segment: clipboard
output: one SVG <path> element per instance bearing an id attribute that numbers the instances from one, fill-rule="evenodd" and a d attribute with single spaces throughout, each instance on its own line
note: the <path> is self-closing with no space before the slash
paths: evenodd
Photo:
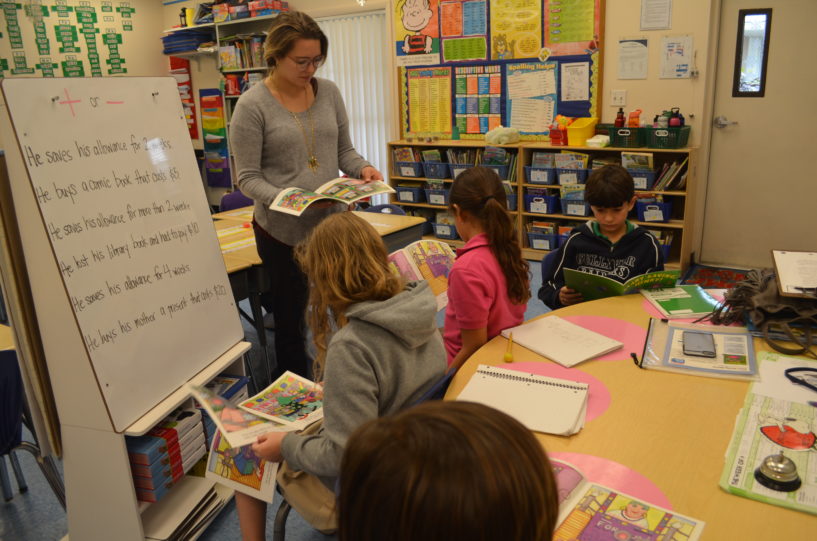
<path id="1" fill-rule="evenodd" d="M 777 279 L 778 291 L 781 296 L 817 299 L 817 252 L 772 250 L 772 258 Z"/>

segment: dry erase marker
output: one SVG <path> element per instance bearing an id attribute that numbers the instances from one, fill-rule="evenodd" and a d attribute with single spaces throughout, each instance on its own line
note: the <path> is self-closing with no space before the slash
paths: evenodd
<path id="1" fill-rule="evenodd" d="M 513 362 L 512 348 L 513 344 L 513 334 L 509 332 L 509 338 L 507 348 L 503 358 L 504 362 L 509 363 Z"/>

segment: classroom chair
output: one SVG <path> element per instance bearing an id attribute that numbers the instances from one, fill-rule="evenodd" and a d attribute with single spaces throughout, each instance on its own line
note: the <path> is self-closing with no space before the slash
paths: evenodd
<path id="1" fill-rule="evenodd" d="M 552 270 L 553 266 L 556 264 L 557 250 L 552 250 L 546 254 L 543 258 L 541 262 L 541 270 L 542 284 L 545 284 L 546 278 Z"/>
<path id="2" fill-rule="evenodd" d="M 248 197 L 238 190 L 226 194 L 220 199 L 219 211 L 223 212 L 253 205 L 253 200 Z"/>
<path id="3" fill-rule="evenodd" d="M 400 207 L 396 205 L 390 204 L 382 204 L 378 205 L 371 206 L 365 209 L 364 212 L 369 212 L 390 214 L 401 215 L 405 215 L 405 211 Z"/>
<path id="4" fill-rule="evenodd" d="M 443 398 L 454 375 L 454 372 L 446 374 L 430 388 L 414 403 L 408 407 L 413 407 L 430 400 L 439 400 Z M 274 520 L 273 541 L 285 541 L 285 536 L 286 522 L 292 507 L 281 492 L 282 501 L 278 509 Z M 339 487 L 339 483 L 337 483 L 335 488 L 336 494 Z"/>

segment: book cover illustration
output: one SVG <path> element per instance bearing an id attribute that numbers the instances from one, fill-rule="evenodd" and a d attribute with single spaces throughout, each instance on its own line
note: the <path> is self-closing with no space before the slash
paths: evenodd
<path id="1" fill-rule="evenodd" d="M 680 275 L 680 270 L 658 271 L 636 276 L 622 283 L 610 278 L 573 269 L 565 268 L 564 273 L 566 286 L 582 293 L 583 298 L 585 301 L 632 293 L 640 289 L 650 289 L 674 287 Z"/>
<path id="2" fill-rule="evenodd" d="M 192 395 L 203 407 L 213 420 L 218 428 L 231 445 L 236 447 L 254 443 L 260 435 L 273 430 L 287 430 L 284 426 L 267 420 L 242 409 L 237 408 L 226 399 L 214 393 L 203 386 L 190 385 L 190 390 Z"/>
<path id="3" fill-rule="evenodd" d="M 205 477 L 266 502 L 271 503 L 273 499 L 278 464 L 266 461 L 255 454 L 249 444 L 239 447 L 232 447 L 218 430 L 213 439 L 207 463 Z"/>
<path id="4" fill-rule="evenodd" d="M 430 240 L 420 240 L 408 246 L 389 255 L 389 259 L 391 267 L 407 280 L 412 281 L 427 280 L 437 300 L 437 309 L 440 310 L 447 305 L 448 276 L 453 265 L 456 255 L 453 250 L 447 243 Z"/>
<path id="5" fill-rule="evenodd" d="M 817 515 L 817 408 L 805 403 L 794 402 L 749 392 L 738 416 L 726 457 L 725 466 L 720 479 L 720 486 L 728 492 L 748 498 Z M 767 456 L 781 453 L 793 461 L 802 483 L 801 487 L 791 492 L 774 491 L 764 486 L 755 479 L 754 472 Z"/>
<path id="6" fill-rule="evenodd" d="M 365 182 L 357 179 L 338 178 L 321 185 L 315 192 L 295 187 L 284 189 L 278 194 L 270 205 L 269 209 L 289 214 L 299 216 L 313 203 L 318 200 L 327 199 L 349 204 L 359 200 L 379 194 L 396 192 L 393 188 L 382 182 L 378 181 Z"/>
<path id="7" fill-rule="evenodd" d="M 557 483 L 560 508 L 559 524 L 553 537 L 554 541 L 608 541 L 628 540 L 651 541 L 693 541 L 699 538 L 704 527 L 704 522 L 668 510 L 587 480 L 579 470 L 567 462 L 551 459 L 551 463 Z"/>
<path id="8" fill-rule="evenodd" d="M 287 371 L 264 390 L 252 397 L 240 403 L 240 407 L 247 412 L 295 428 L 301 428 L 323 417 L 323 389 L 318 384 Z"/>
<path id="9" fill-rule="evenodd" d="M 682 286 L 641 291 L 645 298 L 666 318 L 691 318 L 709 314 L 717 306 L 718 302 L 698 285 L 680 285 Z"/>

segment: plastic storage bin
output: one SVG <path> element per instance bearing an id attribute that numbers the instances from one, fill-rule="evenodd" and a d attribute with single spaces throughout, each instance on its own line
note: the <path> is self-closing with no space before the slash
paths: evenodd
<path id="1" fill-rule="evenodd" d="M 423 169 L 425 174 L 425 177 L 439 179 L 448 178 L 449 170 L 448 165 L 450 164 L 439 162 L 422 162 Z"/>
<path id="2" fill-rule="evenodd" d="M 425 189 L 426 199 L 428 203 L 432 205 L 447 206 L 449 201 L 449 190 L 443 189 Z"/>
<path id="3" fill-rule="evenodd" d="M 649 202 L 636 201 L 636 208 L 639 221 L 646 222 L 666 222 L 670 219 L 672 210 L 672 201 L 660 202 Z"/>
<path id="4" fill-rule="evenodd" d="M 559 184 L 584 184 L 586 180 L 589 170 L 585 169 L 556 168 L 555 169 Z"/>
<path id="5" fill-rule="evenodd" d="M 559 212 L 558 201 L 558 196 L 553 195 L 524 194 L 525 206 L 525 211 L 527 212 L 541 214 L 555 214 Z"/>
<path id="6" fill-rule="evenodd" d="M 613 128 L 608 130 L 608 134 L 610 137 L 610 146 L 612 147 L 635 148 L 642 147 L 646 145 L 645 128 Z"/>
<path id="7" fill-rule="evenodd" d="M 508 175 L 509 165 L 500 165 L 482 164 L 482 167 L 493 169 L 497 174 L 501 180 L 506 180 Z"/>
<path id="8" fill-rule="evenodd" d="M 423 175 L 422 162 L 411 162 L 397 161 L 395 164 L 395 173 L 400 176 L 409 177 L 420 177 Z"/>
<path id="9" fill-rule="evenodd" d="M 515 194 L 506 194 L 507 203 L 507 207 L 509 211 L 516 211 L 517 207 L 517 194 L 513 193 Z"/>
<path id="10" fill-rule="evenodd" d="M 425 201 L 425 195 L 421 187 L 404 187 L 398 186 L 395 187 L 396 193 L 396 198 L 399 202 L 418 203 Z"/>
<path id="11" fill-rule="evenodd" d="M 671 248 L 671 244 L 664 244 L 660 246 L 663 252 L 664 262 L 666 263 L 668 260 L 670 256 Z"/>
<path id="12" fill-rule="evenodd" d="M 462 164 L 449 164 L 450 174 L 451 172 L 451 178 L 456 178 L 459 174 L 474 166 Z"/>
<path id="13" fill-rule="evenodd" d="M 649 190 L 652 188 L 655 181 L 656 173 L 653 171 L 628 169 L 628 171 L 633 178 L 635 190 Z"/>
<path id="14" fill-rule="evenodd" d="M 555 183 L 556 179 L 556 172 L 555 168 L 545 167 L 524 166 L 526 181 L 527 183 L 551 185 Z"/>
<path id="15" fill-rule="evenodd" d="M 586 216 L 590 215 L 590 205 L 586 203 L 583 199 L 572 199 L 562 198 L 561 203 L 562 213 L 566 215 L 579 216 Z"/>
<path id="16" fill-rule="evenodd" d="M 432 223 L 433 228 L 435 236 L 439 238 L 446 239 L 459 239 L 456 229 L 454 225 L 436 223 Z"/>
<path id="17" fill-rule="evenodd" d="M 567 128 L 568 146 L 585 146 L 586 140 L 595 134 L 595 127 L 598 122 L 598 118 L 588 117 L 582 117 L 574 120 Z"/>
<path id="18" fill-rule="evenodd" d="M 647 146 L 651 148 L 668 149 L 681 148 L 686 146 L 687 144 L 691 128 L 690 126 L 684 126 L 680 127 L 656 128 L 644 128 L 647 134 Z"/>
<path id="19" fill-rule="evenodd" d="M 534 249 L 543 250 L 554 250 L 558 248 L 559 244 L 559 235 L 553 234 L 548 234 L 533 232 L 528 232 L 527 234 L 530 247 Z"/>

